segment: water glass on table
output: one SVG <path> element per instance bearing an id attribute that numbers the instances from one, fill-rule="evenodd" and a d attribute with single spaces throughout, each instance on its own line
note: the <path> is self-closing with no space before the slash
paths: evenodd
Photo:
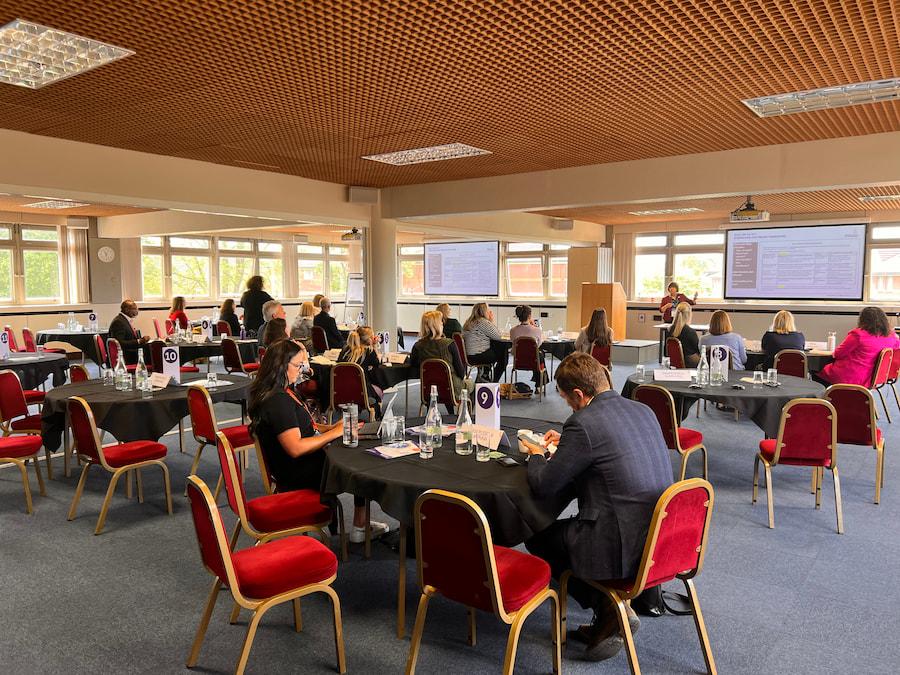
<path id="1" fill-rule="evenodd" d="M 669 357 L 663 357 L 661 365 L 662 365 L 662 369 L 667 370 L 671 368 L 671 362 Z"/>
<path id="2" fill-rule="evenodd" d="M 217 388 L 218 384 L 217 373 L 215 372 L 209 372 L 207 375 L 207 381 L 208 389 L 212 390 Z"/>
<path id="3" fill-rule="evenodd" d="M 636 367 L 636 382 L 645 382 L 645 368 L 643 364 L 637 364 Z"/>
<path id="4" fill-rule="evenodd" d="M 477 432 L 473 434 L 473 441 L 476 445 L 475 449 L 476 461 L 481 462 L 487 462 L 490 458 L 489 434 Z"/>
<path id="5" fill-rule="evenodd" d="M 433 441 L 429 433 L 423 428 L 419 433 L 419 450 L 420 448 L 419 457 L 422 459 L 431 459 L 433 456 Z"/>
<path id="6" fill-rule="evenodd" d="M 763 385 L 764 381 L 765 374 L 761 371 L 753 371 L 753 388 L 759 388 Z"/>
<path id="7" fill-rule="evenodd" d="M 393 425 L 390 430 L 389 441 L 393 443 L 401 443 L 405 441 L 405 420 L 404 416 L 394 416 L 393 421 Z"/>
<path id="8" fill-rule="evenodd" d="M 778 372 L 775 368 L 771 368 L 767 370 L 766 377 L 766 383 L 771 386 L 776 386 L 778 383 Z"/>

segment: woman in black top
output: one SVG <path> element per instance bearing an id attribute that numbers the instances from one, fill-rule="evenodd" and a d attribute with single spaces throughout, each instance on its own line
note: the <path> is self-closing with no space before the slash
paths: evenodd
<path id="1" fill-rule="evenodd" d="M 315 425 L 311 414 L 293 388 L 309 368 L 308 355 L 304 346 L 291 340 L 282 340 L 275 343 L 268 349 L 250 389 L 249 406 L 252 432 L 257 438 L 278 490 L 282 492 L 300 489 L 320 490 L 325 462 L 324 448 L 332 441 L 342 437 L 342 423 Z M 364 534 L 365 514 L 364 500 L 355 499 L 353 540 L 358 542 L 360 533 Z M 387 531 L 386 524 L 371 522 L 373 535 Z"/>
<path id="2" fill-rule="evenodd" d="M 244 308 L 244 325 L 247 331 L 251 331 L 255 334 L 259 327 L 264 323 L 262 311 L 262 306 L 267 302 L 273 299 L 268 293 L 263 290 L 264 280 L 262 276 L 256 275 L 250 277 L 247 282 L 247 291 L 244 292 L 240 300 L 240 306 Z"/>
<path id="3" fill-rule="evenodd" d="M 374 348 L 374 334 L 371 328 L 367 326 L 361 326 L 348 334 L 346 346 L 342 349 L 337 359 L 338 363 L 355 363 L 361 366 L 365 376 L 368 396 L 377 416 L 380 416 L 380 404 L 383 394 L 382 390 L 373 383 L 372 379 L 380 364 L 378 356 Z"/>
<path id="4" fill-rule="evenodd" d="M 681 343 L 686 367 L 693 367 L 697 366 L 700 360 L 699 338 L 695 330 L 690 326 L 691 316 L 691 307 L 688 303 L 682 302 L 677 305 L 675 313 L 674 320 L 667 333 L 668 337 L 676 337 Z"/>
<path id="5" fill-rule="evenodd" d="M 235 310 L 235 301 L 231 298 L 224 300 L 220 308 L 219 321 L 226 321 L 230 327 L 232 336 L 240 336 L 241 325 Z"/>
<path id="6" fill-rule="evenodd" d="M 764 369 L 773 368 L 775 355 L 780 351 L 787 349 L 805 350 L 805 337 L 802 332 L 797 332 L 793 315 L 788 310 L 781 310 L 776 314 L 771 330 L 762 335 L 761 347 L 765 355 Z"/>

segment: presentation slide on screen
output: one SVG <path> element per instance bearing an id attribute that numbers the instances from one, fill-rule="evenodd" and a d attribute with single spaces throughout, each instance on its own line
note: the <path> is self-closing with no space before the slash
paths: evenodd
<path id="1" fill-rule="evenodd" d="M 499 294 L 499 241 L 487 241 L 485 242 L 426 243 L 424 253 L 425 265 L 424 276 L 425 293 L 429 295 L 452 295 L 495 296 Z"/>
<path id="2" fill-rule="evenodd" d="M 779 299 L 862 300 L 866 233 L 866 224 L 854 224 L 727 230 L 725 297 L 737 299 Z"/>

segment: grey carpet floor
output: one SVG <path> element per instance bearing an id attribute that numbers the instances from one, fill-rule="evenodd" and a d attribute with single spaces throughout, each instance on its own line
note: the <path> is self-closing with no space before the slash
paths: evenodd
<path id="1" fill-rule="evenodd" d="M 822 509 L 816 512 L 807 470 L 783 466 L 775 469 L 776 530 L 767 529 L 765 501 L 750 506 L 753 459 L 761 433 L 752 422 L 713 410 L 685 424 L 704 432 L 716 498 L 708 555 L 697 585 L 720 673 L 894 673 L 900 660 L 900 620 L 892 613 L 900 604 L 900 466 L 890 451 L 900 444 L 900 413 L 891 400 L 895 423 L 880 422 L 887 436 L 886 478 L 881 505 L 872 504 L 876 454 L 864 448 L 842 447 L 840 454 L 846 535 L 836 535 L 831 477 L 826 475 Z M 192 455 L 179 453 L 175 436 L 164 438 L 171 450 L 167 462 L 173 478 L 174 516 L 166 516 L 160 474 L 145 470 L 145 504 L 126 500 L 121 489 L 112 503 L 104 534 L 92 535 L 108 476 L 92 471 L 75 521 L 65 520 L 77 476 L 50 481 L 46 497 L 35 496 L 35 515 L 26 516 L 17 472 L 0 469 L 0 673 L 170 673 L 182 671 L 211 580 L 201 565 L 187 502 L 181 495 Z M 363 560 L 361 546 L 351 546 L 350 560 L 340 565 L 335 587 L 341 599 L 349 673 L 400 673 L 403 669 L 410 641 L 395 637 L 397 557 L 387 544 L 375 543 L 373 559 Z M 289 605 L 271 610 L 263 621 L 250 656 L 248 673 L 326 673 L 334 671 L 334 650 L 328 601 L 314 596 L 303 600 L 304 631 L 295 634 Z M 419 673 L 499 673 L 505 647 L 506 627 L 489 615 L 479 615 L 477 647 L 466 644 L 466 616 L 463 608 L 437 598 L 429 610 L 419 662 Z M 703 673 L 703 660 L 690 617 L 645 618 L 637 638 L 638 656 L 645 673 Z M 196 670 L 200 672 L 232 672 L 244 636 L 246 613 L 238 626 L 228 625 L 229 596 L 221 594 Z M 550 672 L 550 617 L 548 608 L 539 610 L 525 625 L 518 652 L 516 673 Z M 562 422 L 568 410 L 550 385 L 546 401 L 503 401 L 502 413 Z M 599 664 L 585 662 L 574 643 L 564 655 L 563 670 L 569 673 L 623 673 L 629 670 L 624 654 Z M 418 593 L 413 562 L 408 567 L 407 625 L 411 629 Z M 214 452 L 206 452 L 198 473 L 213 485 L 218 471 Z M 258 474 L 252 465 L 246 476 L 250 496 L 262 493 Z M 570 603 L 570 627 L 589 620 L 589 613 Z M 219 421 L 238 416 L 237 405 L 217 405 Z M 613 376 L 619 385 L 632 369 L 617 365 Z M 397 525 L 374 507 L 373 516 Z M 344 511 L 353 512 L 348 496 Z"/>

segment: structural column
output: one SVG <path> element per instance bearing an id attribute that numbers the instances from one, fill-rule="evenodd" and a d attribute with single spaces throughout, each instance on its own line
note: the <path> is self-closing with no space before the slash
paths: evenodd
<path id="1" fill-rule="evenodd" d="M 382 218 L 380 204 L 374 204 L 372 209 L 367 240 L 370 254 L 367 258 L 369 297 L 371 298 L 369 323 L 374 330 L 389 330 L 393 334 L 398 325 L 397 300 L 398 296 L 397 273 L 397 221 Z"/>

